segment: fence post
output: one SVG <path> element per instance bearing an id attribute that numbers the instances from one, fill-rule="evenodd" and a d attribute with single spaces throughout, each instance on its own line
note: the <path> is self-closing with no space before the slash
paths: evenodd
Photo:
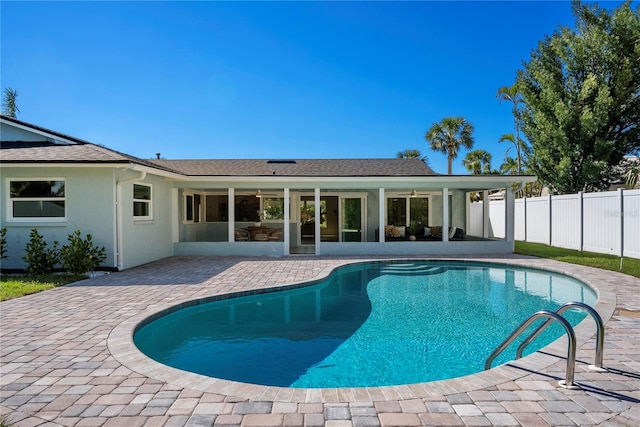
<path id="1" fill-rule="evenodd" d="M 624 188 L 619 188 L 617 192 L 619 212 L 620 212 L 619 219 L 619 234 L 620 238 L 619 255 L 622 258 L 624 254 L 624 194 L 623 196 Z"/>
<path id="2" fill-rule="evenodd" d="M 527 198 L 525 195 L 523 198 L 523 220 L 524 224 L 523 241 L 527 242 Z"/>
<path id="3" fill-rule="evenodd" d="M 552 196 L 550 193 L 548 196 L 548 224 L 549 228 L 548 233 L 548 245 L 551 246 L 552 244 Z"/>
<path id="4" fill-rule="evenodd" d="M 584 239 L 584 205 L 583 192 L 579 190 L 578 194 L 579 204 L 579 240 L 578 245 L 580 251 L 583 251 Z"/>

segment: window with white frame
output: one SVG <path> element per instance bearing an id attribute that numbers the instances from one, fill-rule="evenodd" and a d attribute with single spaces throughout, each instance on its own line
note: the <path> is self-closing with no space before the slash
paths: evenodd
<path id="1" fill-rule="evenodd" d="M 40 220 L 62 220 L 66 219 L 66 212 L 65 179 L 61 178 L 45 179 L 26 179 L 22 178 L 9 180 L 9 216 L 11 220 L 23 221 Z"/>
<path id="2" fill-rule="evenodd" d="M 139 184 L 137 183 L 133 185 L 133 213 L 134 219 L 152 219 L 152 186 L 149 184 Z"/>
<path id="3" fill-rule="evenodd" d="M 425 226 L 429 224 L 429 197 L 391 197 L 387 199 L 387 225 L 404 226 L 413 223 L 420 224 Z"/>
<path id="4" fill-rule="evenodd" d="M 198 223 L 202 222 L 202 216 L 204 197 L 203 195 L 196 193 L 184 193 L 184 222 L 189 223 Z"/>

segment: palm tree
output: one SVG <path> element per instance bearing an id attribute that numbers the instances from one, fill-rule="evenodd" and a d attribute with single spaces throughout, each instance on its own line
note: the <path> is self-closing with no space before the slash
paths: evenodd
<path id="1" fill-rule="evenodd" d="M 511 157 L 506 157 L 504 162 L 500 167 L 500 173 L 504 175 L 513 175 L 518 173 L 518 165 L 517 160 Z"/>
<path id="2" fill-rule="evenodd" d="M 522 149 L 524 142 L 520 137 L 520 106 L 524 101 L 521 94 L 518 90 L 517 86 L 515 85 L 502 87 L 497 91 L 496 96 L 500 102 L 505 101 L 513 102 L 512 112 L 514 117 L 515 136 L 512 134 L 503 135 L 498 142 L 508 141 L 512 142 L 516 149 L 517 170 L 517 174 L 522 173 Z"/>
<path id="3" fill-rule="evenodd" d="M 457 156 L 461 145 L 469 149 L 473 147 L 474 141 L 472 134 L 475 128 L 464 117 L 447 117 L 438 123 L 434 123 L 426 133 L 425 138 L 433 151 L 439 151 L 447 155 L 448 163 L 448 174 L 452 175 L 452 162 Z"/>
<path id="4" fill-rule="evenodd" d="M 492 157 L 490 153 L 484 150 L 478 149 L 468 153 L 463 161 L 464 167 L 471 173 L 475 175 L 482 174 L 486 174 L 491 173 L 491 167 L 490 165 Z"/>
<path id="5" fill-rule="evenodd" d="M 7 116 L 16 119 L 16 113 L 20 112 L 19 108 L 17 107 L 16 100 L 18 94 L 17 91 L 11 88 L 5 88 L 4 92 L 3 103 L 3 114 Z"/>
<path id="6" fill-rule="evenodd" d="M 406 149 L 397 153 L 396 158 L 402 159 L 403 158 L 417 158 L 421 160 L 426 164 L 428 164 L 428 159 L 426 155 L 423 155 L 419 149 Z"/>

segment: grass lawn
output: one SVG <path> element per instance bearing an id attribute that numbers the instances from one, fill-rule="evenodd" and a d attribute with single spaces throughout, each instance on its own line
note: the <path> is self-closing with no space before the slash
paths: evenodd
<path id="1" fill-rule="evenodd" d="M 543 258 L 552 259 L 569 263 L 589 266 L 619 272 L 640 278 L 640 259 L 624 257 L 622 261 L 622 269 L 620 269 L 620 257 L 610 255 L 588 252 L 583 252 L 575 250 L 554 247 L 543 244 L 515 241 L 515 253 L 525 255 L 529 255 Z"/>
<path id="2" fill-rule="evenodd" d="M 0 301 L 18 297 L 38 292 L 60 286 L 80 280 L 85 279 L 86 275 L 66 274 L 51 274 L 39 276 L 15 275 L 4 275 L 0 276 Z"/>

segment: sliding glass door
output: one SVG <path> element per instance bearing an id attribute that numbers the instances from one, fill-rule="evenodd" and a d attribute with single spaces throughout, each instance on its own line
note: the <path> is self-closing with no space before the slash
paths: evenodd
<path id="1" fill-rule="evenodd" d="M 340 241 L 345 242 L 359 242 L 364 241 L 364 235 L 363 231 L 365 226 L 363 222 L 364 216 L 364 205 L 362 197 L 340 197 Z"/>

